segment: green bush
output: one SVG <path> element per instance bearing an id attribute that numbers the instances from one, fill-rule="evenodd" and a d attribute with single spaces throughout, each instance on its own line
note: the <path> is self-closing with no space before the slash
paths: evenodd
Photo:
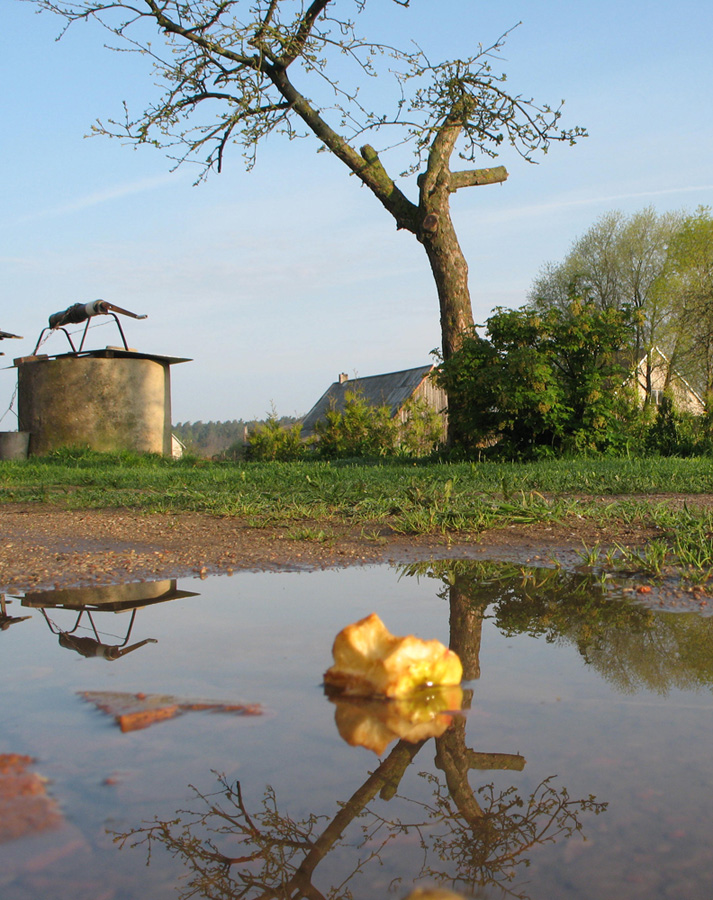
<path id="1" fill-rule="evenodd" d="M 288 427 L 281 425 L 274 410 L 264 424 L 257 427 L 254 432 L 249 435 L 246 453 L 246 459 L 261 461 L 289 461 L 296 460 L 304 456 L 307 446 L 301 439 L 301 425 L 297 423 Z"/>
<path id="2" fill-rule="evenodd" d="M 358 392 L 346 391 L 344 410 L 330 409 L 323 420 L 319 420 L 315 425 L 315 430 L 318 440 L 316 451 L 319 456 L 325 458 L 372 457 L 382 457 L 394 455 L 399 442 L 399 423 L 392 419 L 389 406 L 372 406 Z"/>
<path id="3" fill-rule="evenodd" d="M 445 427 L 442 416 L 422 398 L 410 398 L 403 407 L 403 420 L 400 425 L 399 436 L 399 450 L 402 455 L 416 457 L 428 456 L 436 450 L 445 442 Z"/>
<path id="4" fill-rule="evenodd" d="M 644 445 L 647 452 L 654 455 L 686 457 L 695 454 L 706 454 L 710 449 L 706 418 L 685 413 L 677 413 L 669 394 L 664 394 L 658 407 L 655 419 L 650 425 L 645 435 Z"/>
<path id="5" fill-rule="evenodd" d="M 636 405 L 623 385 L 629 373 L 619 361 L 619 353 L 627 344 L 633 323 L 631 310 L 598 310 L 592 303 L 574 299 L 566 309 L 550 309 L 541 313 L 526 307 L 519 310 L 498 309 L 487 321 L 487 339 L 480 336 L 475 329 L 464 337 L 461 348 L 438 367 L 438 380 L 449 396 L 449 414 L 456 442 L 466 454 L 511 459 L 532 459 L 563 455 L 622 450 L 637 414 Z"/>

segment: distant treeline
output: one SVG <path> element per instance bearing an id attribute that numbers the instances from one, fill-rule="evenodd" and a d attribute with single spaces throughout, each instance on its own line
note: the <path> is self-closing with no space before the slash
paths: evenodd
<path id="1" fill-rule="evenodd" d="M 248 435 L 254 432 L 257 427 L 265 424 L 266 419 L 245 421 L 241 419 L 222 422 L 188 422 L 173 424 L 172 431 L 186 447 L 187 451 L 202 457 L 210 458 L 223 455 L 228 456 L 239 455 L 243 449 Z M 284 416 L 277 420 L 282 426 L 293 426 L 298 420 L 294 417 Z"/>

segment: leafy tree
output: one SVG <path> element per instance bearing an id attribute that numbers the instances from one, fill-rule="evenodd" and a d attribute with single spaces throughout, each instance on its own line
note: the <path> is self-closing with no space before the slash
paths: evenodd
<path id="1" fill-rule="evenodd" d="M 346 391 L 343 411 L 332 407 L 315 425 L 316 442 L 314 446 L 316 454 L 325 458 L 371 457 L 390 457 L 398 455 L 416 457 L 428 455 L 444 440 L 444 419 L 422 398 L 413 398 L 406 402 L 401 410 L 402 415 L 393 416 L 389 405 L 372 405 L 357 391 Z"/>
<path id="2" fill-rule="evenodd" d="M 582 236 L 576 240 L 562 263 L 546 265 L 535 281 L 529 295 L 530 304 L 539 309 L 567 308 L 573 293 L 592 301 L 601 310 L 630 308 L 636 312 L 629 345 L 632 353 L 632 365 L 647 356 L 645 391 L 650 397 L 655 364 L 651 352 L 656 345 L 665 351 L 673 366 L 679 366 L 683 348 L 677 307 L 667 285 L 666 272 L 669 246 L 681 224 L 681 216 L 677 214 L 658 214 L 652 206 L 627 217 L 617 211 L 605 214 Z"/>
<path id="3" fill-rule="evenodd" d="M 710 412 L 713 389 L 713 217 L 709 208 L 701 207 L 693 214 L 686 216 L 673 238 L 668 253 L 666 272 L 666 287 L 676 304 L 681 339 L 687 350 L 687 373 L 695 384 L 700 387 Z"/>
<path id="4" fill-rule="evenodd" d="M 686 412 L 680 412 L 676 410 L 671 396 L 666 392 L 661 399 L 660 403 L 656 408 L 656 415 L 644 432 L 644 448 L 653 455 L 686 457 L 695 454 L 710 453 L 710 425 L 706 416 L 701 416 Z"/>
<path id="5" fill-rule="evenodd" d="M 664 394 L 658 407 L 656 418 L 647 431 L 645 442 L 646 449 L 665 456 L 678 455 L 679 445 L 679 418 L 675 411 L 671 398 L 668 394 Z"/>
<path id="6" fill-rule="evenodd" d="M 67 23 L 97 19 L 125 47 L 148 55 L 155 65 L 155 82 L 164 89 L 163 95 L 135 117 L 127 111 L 123 121 L 94 126 L 101 133 L 168 149 L 178 162 L 194 158 L 208 171 L 221 168 L 230 144 L 239 144 L 250 168 L 261 140 L 274 132 L 292 138 L 310 134 L 365 185 L 393 218 L 397 227 L 413 234 L 426 250 L 440 302 L 443 358 L 448 359 L 460 346 L 462 334 L 473 324 L 466 264 L 451 217 L 450 195 L 463 188 L 502 182 L 508 177 L 505 167 L 450 169 L 454 153 L 470 165 L 482 157 L 494 157 L 504 143 L 529 161 L 553 141 L 575 142 L 585 130 L 560 127 L 561 109 L 539 104 L 507 89 L 505 75 L 492 70 L 492 61 L 502 49 L 504 36 L 488 47 L 479 46 L 467 57 L 434 62 L 421 48 L 398 49 L 358 35 L 355 22 L 365 9 L 367 0 L 313 0 L 301 4 L 290 0 L 23 0 L 64 17 Z M 408 144 L 414 151 L 413 162 L 402 175 L 417 175 L 417 197 L 411 201 L 385 167 L 378 149 L 360 141 L 378 131 L 386 148 Z M 396 79 L 396 96 L 383 110 L 362 105 L 360 91 L 369 77 L 379 75 L 381 85 L 389 75 Z M 433 5 L 433 17 L 444 17 L 444 3 Z M 391 0 L 407 14 L 410 0 Z"/>
<path id="7" fill-rule="evenodd" d="M 458 397 L 459 433 L 466 436 L 461 443 L 466 451 L 520 458 L 552 453 L 608 449 L 620 445 L 636 412 L 624 384 L 629 371 L 618 362 L 617 354 L 626 343 L 631 329 L 631 310 L 598 309 L 593 302 L 572 301 L 567 309 L 552 308 L 541 312 L 525 307 L 518 310 L 498 309 L 487 321 L 487 339 L 473 330 L 457 353 L 438 368 L 440 382 Z"/>

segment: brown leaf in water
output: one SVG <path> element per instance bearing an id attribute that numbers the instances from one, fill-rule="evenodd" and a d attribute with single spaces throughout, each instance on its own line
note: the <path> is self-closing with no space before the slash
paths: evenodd
<path id="1" fill-rule="evenodd" d="M 113 716 L 123 732 L 127 732 L 146 728 L 157 722 L 172 718 L 190 711 L 209 711 L 242 715 L 261 715 L 263 711 L 259 704 L 240 704 L 217 701 L 210 701 L 183 699 L 170 695 L 97 691 L 99 692 L 85 691 L 80 693 L 81 697 L 94 705 L 103 712 Z"/>
<path id="2" fill-rule="evenodd" d="M 28 771 L 28 767 L 35 761 L 31 757 L 14 754 L 0 754 L 0 844 L 35 833 L 58 827 L 63 821 L 62 816 L 54 800 L 47 796 L 45 780 L 35 773 Z"/>
<path id="3" fill-rule="evenodd" d="M 143 710 L 124 714 L 116 715 L 115 718 L 123 733 L 146 728 L 159 721 L 175 717 L 179 712 L 179 707 L 175 705 Z"/>

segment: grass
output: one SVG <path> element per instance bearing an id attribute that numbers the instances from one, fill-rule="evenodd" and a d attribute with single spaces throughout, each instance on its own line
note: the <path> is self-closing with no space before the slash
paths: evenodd
<path id="1" fill-rule="evenodd" d="M 480 532 L 511 523 L 576 522 L 577 518 L 596 522 L 603 529 L 615 525 L 656 529 L 660 538 L 637 553 L 623 550 L 604 559 L 596 546 L 582 551 L 585 562 L 637 566 L 651 575 L 661 575 L 669 565 L 709 573 L 713 570 L 713 515 L 704 509 L 675 508 L 655 495 L 713 493 L 713 458 L 681 459 L 573 459 L 526 463 L 418 463 L 399 461 L 376 463 L 352 462 L 239 463 L 100 453 L 69 449 L 44 458 L 0 462 L 0 502 L 45 502 L 72 509 L 95 507 L 121 507 L 148 512 L 188 511 L 238 517 L 257 527 L 288 525 L 301 540 L 329 540 L 329 522 L 360 525 L 363 533 L 377 534 L 382 523 L 403 534 L 439 533 L 445 535 Z"/>
<path id="2" fill-rule="evenodd" d="M 396 530 L 405 533 L 480 531 L 502 521 L 535 522 L 565 514 L 569 501 L 555 497 L 549 499 L 529 485 L 543 480 L 522 471 L 518 488 L 514 474 L 508 479 L 513 487 L 503 493 L 498 466 L 391 463 L 381 465 L 320 463 L 215 463 L 198 460 L 167 460 L 162 458 L 63 452 L 46 458 L 0 463 L 0 501 L 47 502 L 71 508 L 96 507 L 127 507 L 151 512 L 194 511 L 246 518 L 257 526 L 308 519 L 334 519 L 366 524 L 388 521 Z"/>
<path id="3" fill-rule="evenodd" d="M 304 541 L 320 543 L 328 543 L 335 539 L 333 535 L 323 529 L 308 526 L 296 529 L 287 536 L 291 539 L 298 541 Z"/>

